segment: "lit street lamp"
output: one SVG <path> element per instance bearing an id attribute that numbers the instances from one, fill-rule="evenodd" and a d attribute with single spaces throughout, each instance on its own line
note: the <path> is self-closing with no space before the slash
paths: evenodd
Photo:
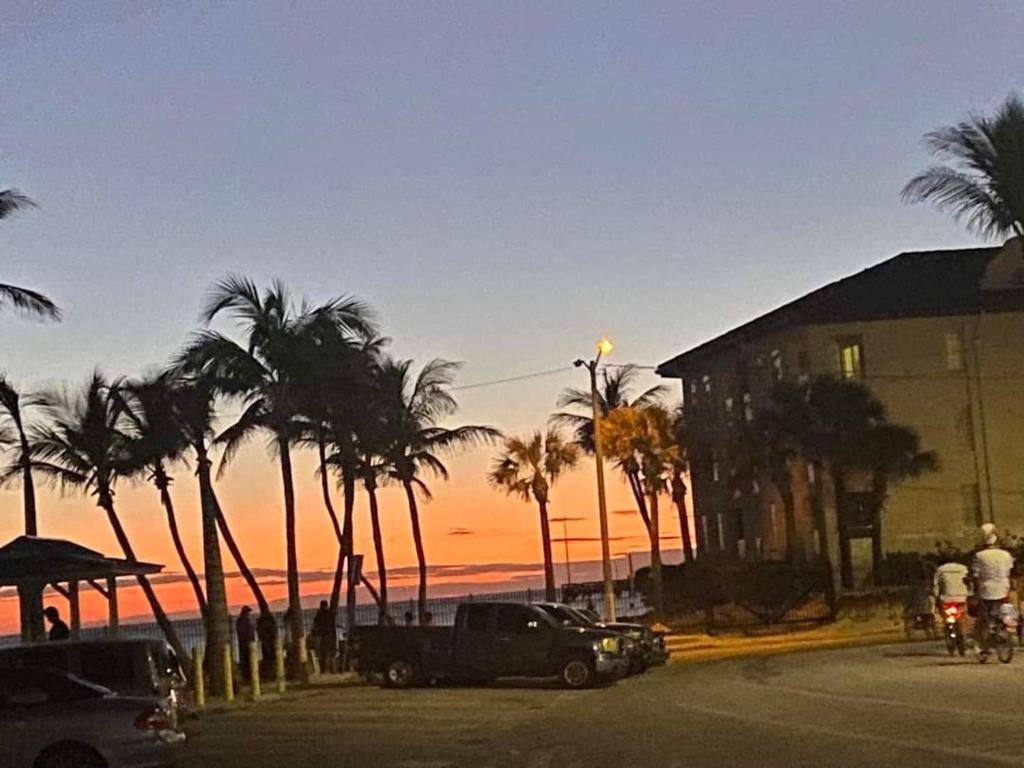
<path id="1" fill-rule="evenodd" d="M 616 622 L 615 605 L 615 597 L 609 543 L 609 533 L 603 467 L 603 459 L 600 432 L 600 412 L 597 388 L 597 369 L 602 356 L 609 354 L 613 348 L 612 342 L 604 337 L 596 343 L 596 357 L 591 361 L 579 359 L 573 362 L 576 367 L 586 367 L 589 373 L 591 394 L 593 435 L 597 483 L 602 559 L 604 610 L 605 621 Z"/>

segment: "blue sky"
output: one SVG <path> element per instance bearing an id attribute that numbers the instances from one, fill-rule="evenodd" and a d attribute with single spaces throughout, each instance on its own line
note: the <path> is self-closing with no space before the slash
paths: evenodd
<path id="1" fill-rule="evenodd" d="M 66 309 L 63 325 L 41 325 L 3 318 L 2 366 L 28 384 L 83 378 L 97 362 L 110 373 L 132 373 L 168 358 L 195 324 L 202 291 L 229 270 L 264 281 L 276 276 L 315 300 L 350 291 L 375 304 L 399 354 L 464 359 L 466 383 L 557 367 L 586 352 L 601 333 L 615 338 L 617 362 L 656 363 L 780 302 L 903 250 L 972 244 L 973 239 L 936 212 L 899 204 L 901 184 L 928 162 L 919 137 L 932 128 L 993 107 L 1022 82 L 1024 7 L 1019 2 L 702 2 L 698 3 L 8 3 L 0 33 L 5 68 L 0 83 L 0 186 L 17 186 L 41 205 L 0 228 L 3 280 L 43 289 Z M 463 393 L 466 418 L 517 431 L 542 424 L 560 387 L 583 381 L 571 372 L 553 378 Z"/>

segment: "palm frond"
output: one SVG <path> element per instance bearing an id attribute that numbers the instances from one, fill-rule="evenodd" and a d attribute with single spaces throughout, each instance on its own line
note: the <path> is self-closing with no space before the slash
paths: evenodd
<path id="1" fill-rule="evenodd" d="M 39 292 L 31 289 L 5 284 L 0 284 L 0 306 L 7 305 L 24 314 L 42 319 L 58 321 L 62 318 L 61 310 L 50 298 Z"/>
<path id="2" fill-rule="evenodd" d="M 206 296 L 200 314 L 200 321 L 206 324 L 210 323 L 215 317 L 223 312 L 227 312 L 237 319 L 254 321 L 262 314 L 263 306 L 259 291 L 254 282 L 249 278 L 235 274 L 229 274 L 214 284 Z"/>
<path id="3" fill-rule="evenodd" d="M 37 207 L 36 203 L 27 196 L 17 190 L 13 189 L 0 190 L 0 219 L 4 219 L 17 212 L 30 208 Z"/>
<path id="4" fill-rule="evenodd" d="M 214 444 L 223 446 L 223 452 L 217 473 L 217 478 L 221 479 L 228 465 L 245 442 L 252 438 L 257 431 L 267 426 L 266 404 L 264 400 L 258 399 L 248 405 L 236 422 L 221 432 L 214 440 Z"/>

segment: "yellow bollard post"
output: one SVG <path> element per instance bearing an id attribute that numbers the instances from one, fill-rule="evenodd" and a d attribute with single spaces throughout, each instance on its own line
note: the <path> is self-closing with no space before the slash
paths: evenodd
<path id="1" fill-rule="evenodd" d="M 255 642 L 250 642 L 247 649 L 249 661 L 250 683 L 250 693 L 249 697 L 250 701 L 258 701 L 261 696 L 261 688 L 258 647 Z"/>
<path id="2" fill-rule="evenodd" d="M 276 684 L 276 689 L 278 694 L 284 694 L 286 689 L 285 674 L 285 664 L 283 643 L 281 639 L 277 638 L 274 643 L 274 665 Z"/>
<path id="3" fill-rule="evenodd" d="M 194 705 L 197 709 L 201 709 L 205 707 L 205 682 L 203 670 L 203 658 L 204 652 L 202 647 L 197 646 L 192 649 L 193 671 L 192 689 L 193 691 L 193 701 Z"/>
<path id="4" fill-rule="evenodd" d="M 231 648 L 229 644 L 223 645 L 223 663 L 224 685 L 224 695 L 225 701 L 231 703 L 234 699 L 233 657 L 232 657 Z"/>

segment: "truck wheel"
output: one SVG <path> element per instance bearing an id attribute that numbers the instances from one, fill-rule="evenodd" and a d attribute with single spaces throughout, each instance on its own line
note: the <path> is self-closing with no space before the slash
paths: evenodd
<path id="1" fill-rule="evenodd" d="M 563 665 L 560 674 L 560 680 L 568 689 L 581 689 L 592 685 L 596 676 L 592 660 L 579 657 L 575 657 L 567 660 Z"/>
<path id="2" fill-rule="evenodd" d="M 417 680 L 417 669 L 413 663 L 404 659 L 395 659 L 390 662 L 384 670 L 383 680 L 385 687 L 396 688 L 407 688 L 412 686 Z"/>

